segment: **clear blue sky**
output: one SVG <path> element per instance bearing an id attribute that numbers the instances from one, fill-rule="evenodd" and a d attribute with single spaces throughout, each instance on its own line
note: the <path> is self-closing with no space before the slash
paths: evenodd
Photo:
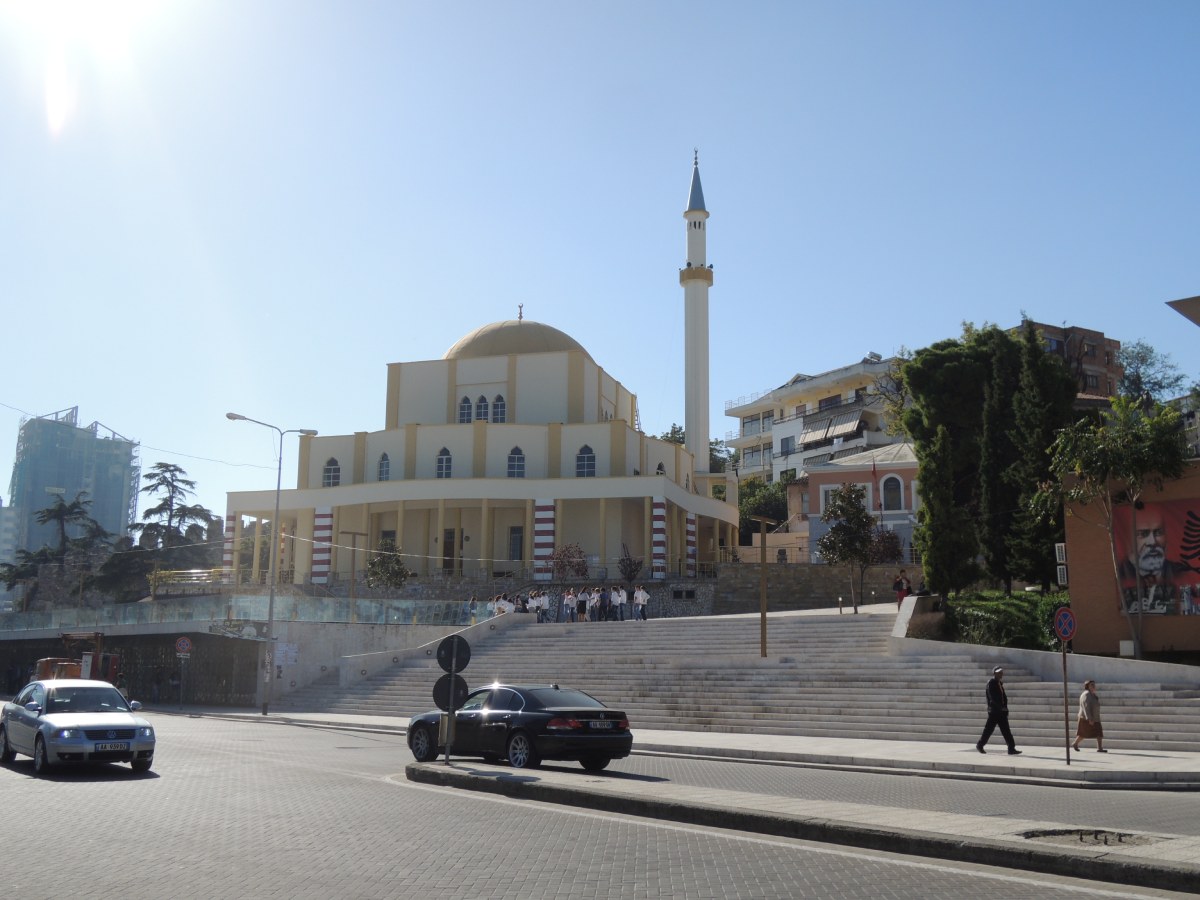
<path id="1" fill-rule="evenodd" d="M 0 493 L 5 497 L 20 418 L 79 405 L 81 416 L 141 442 L 141 463 L 178 462 L 199 482 L 198 501 L 223 514 L 226 491 L 274 487 L 272 432 L 223 418 L 228 409 L 284 426 L 337 434 L 383 427 L 386 363 L 439 357 L 466 331 L 524 313 L 576 336 L 608 371 L 639 395 L 643 427 L 654 434 L 683 421 L 682 293 L 677 281 L 693 147 L 699 149 L 716 283 L 711 295 L 712 435 L 736 428 L 724 404 L 789 379 L 959 334 L 962 320 L 1016 325 L 1023 310 L 1037 320 L 1096 328 L 1125 342 L 1145 338 L 1196 378 L 1200 331 L 1163 303 L 1199 293 L 1200 5 L 1194 2 L 769 2 L 454 3 L 183 0 L 179 2 L 0 0 L 1 289 L 6 312 L 0 414 Z M 295 485 L 295 436 L 286 443 L 284 485 Z"/>

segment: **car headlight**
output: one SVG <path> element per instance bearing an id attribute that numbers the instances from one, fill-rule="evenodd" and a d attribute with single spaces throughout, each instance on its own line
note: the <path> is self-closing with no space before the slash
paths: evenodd
<path id="1" fill-rule="evenodd" d="M 61 739 L 65 740 L 76 739 L 82 736 L 82 731 L 79 729 L 65 728 L 56 730 L 53 736 L 57 739 Z"/>
<path id="2" fill-rule="evenodd" d="M 138 729 L 138 737 L 144 739 L 154 739 L 154 731 L 152 727 L 146 726 Z"/>

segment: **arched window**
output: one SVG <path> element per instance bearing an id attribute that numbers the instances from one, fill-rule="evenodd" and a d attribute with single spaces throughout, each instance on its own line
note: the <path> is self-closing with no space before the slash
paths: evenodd
<path id="1" fill-rule="evenodd" d="M 452 460 L 451 455 L 448 449 L 443 447 L 438 453 L 436 463 L 436 479 L 451 478 L 452 466 Z"/>
<path id="2" fill-rule="evenodd" d="M 492 423 L 506 423 L 506 402 L 503 396 L 498 394 L 493 400 L 492 409 Z"/>
<path id="3" fill-rule="evenodd" d="M 596 473 L 596 461 L 594 452 L 590 446 L 584 445 L 580 449 L 576 457 L 576 477 L 595 477 Z"/>
<path id="4" fill-rule="evenodd" d="M 665 466 L 663 462 L 659 462 L 656 468 L 656 474 L 661 475 L 665 475 Z"/>
<path id="5" fill-rule="evenodd" d="M 329 458 L 324 466 L 322 482 L 323 487 L 331 487 L 340 485 L 340 464 L 336 458 Z"/>
<path id="6" fill-rule="evenodd" d="M 377 480 L 381 482 L 385 482 L 390 480 L 390 459 L 386 452 L 381 454 L 378 463 Z"/>
<path id="7" fill-rule="evenodd" d="M 472 411 L 472 404 L 468 396 L 464 396 L 460 401 L 458 409 L 458 424 L 466 424 L 471 421 Z"/>
<path id="8" fill-rule="evenodd" d="M 475 409 L 475 419 L 487 422 L 489 413 L 489 405 L 486 397 L 481 395 L 476 402 Z"/>
<path id="9" fill-rule="evenodd" d="M 512 478 L 525 478 L 525 457 L 522 450 L 519 446 L 515 446 L 510 451 L 508 456 L 507 473 L 507 477 Z"/>
<path id="10" fill-rule="evenodd" d="M 888 511 L 897 511 L 903 509 L 903 496 L 902 481 L 895 475 L 884 478 L 882 488 L 883 510 Z"/>

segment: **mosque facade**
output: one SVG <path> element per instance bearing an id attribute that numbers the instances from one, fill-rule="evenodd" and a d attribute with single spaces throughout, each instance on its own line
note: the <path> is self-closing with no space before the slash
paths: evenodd
<path id="1" fill-rule="evenodd" d="M 605 371 L 581 344 L 561 330 L 523 317 L 485 325 L 464 336 L 439 359 L 388 364 L 383 429 L 343 435 L 301 435 L 296 488 L 279 492 L 280 583 L 322 583 L 347 579 L 384 540 L 393 540 L 407 567 L 418 575 L 446 574 L 550 580 L 555 550 L 577 544 L 588 566 L 588 578 L 618 580 L 618 562 L 624 555 L 643 560 L 640 580 L 695 577 L 719 558 L 720 547 L 735 544 L 738 518 L 734 485 L 721 497 L 726 475 L 708 473 L 708 292 L 713 274 L 705 259 L 706 219 L 697 160 L 694 164 L 687 211 L 687 259 L 679 271 L 684 295 L 686 445 L 661 440 L 641 432 L 636 395 Z M 266 490 L 227 494 L 224 566 L 232 572 L 265 569 L 276 493 Z"/>

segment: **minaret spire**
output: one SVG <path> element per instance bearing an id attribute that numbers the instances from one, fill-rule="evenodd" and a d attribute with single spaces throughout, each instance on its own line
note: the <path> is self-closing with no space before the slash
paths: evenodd
<path id="1" fill-rule="evenodd" d="M 709 350 L 708 293 L 713 281 L 712 267 L 706 263 L 706 220 L 710 216 L 705 206 L 699 173 L 697 148 L 694 152 L 693 167 L 687 208 L 683 214 L 686 222 L 686 263 L 679 273 L 680 283 L 684 291 L 685 349 L 685 447 L 693 455 L 695 472 L 707 475 L 709 467 Z M 693 485 L 700 488 L 694 476 Z"/>

